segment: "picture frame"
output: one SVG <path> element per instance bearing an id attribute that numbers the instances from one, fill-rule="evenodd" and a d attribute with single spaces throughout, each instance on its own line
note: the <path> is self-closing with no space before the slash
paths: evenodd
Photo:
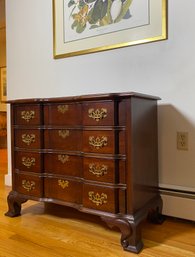
<path id="1" fill-rule="evenodd" d="M 125 0 L 93 0 L 87 1 L 79 0 L 53 0 L 53 56 L 55 59 L 85 54 L 114 49 L 167 39 L 167 0 Z"/>
<path id="2" fill-rule="evenodd" d="M 1 102 L 5 102 L 7 97 L 7 80 L 6 71 L 6 67 L 1 67 L 0 70 L 0 100 Z"/>

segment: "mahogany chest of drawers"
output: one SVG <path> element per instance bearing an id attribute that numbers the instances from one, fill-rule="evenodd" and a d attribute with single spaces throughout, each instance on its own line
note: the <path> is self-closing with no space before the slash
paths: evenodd
<path id="1" fill-rule="evenodd" d="M 105 94 L 46 99 L 27 99 L 10 101 L 11 107 L 12 151 L 12 190 L 8 196 L 8 203 L 9 209 L 6 215 L 12 217 L 20 215 L 21 204 L 29 199 L 47 202 L 52 202 L 73 207 L 81 211 L 100 216 L 109 226 L 117 226 L 121 231 L 121 244 L 126 251 L 139 252 L 143 245 L 141 238 L 141 223 L 148 215 L 154 219 L 161 211 L 162 203 L 158 190 L 158 156 L 157 133 L 157 102 L 159 98 L 135 93 L 114 93 L 112 94 Z"/>

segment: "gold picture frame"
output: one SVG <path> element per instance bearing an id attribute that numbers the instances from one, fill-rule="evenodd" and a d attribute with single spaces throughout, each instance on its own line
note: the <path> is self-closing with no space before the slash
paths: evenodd
<path id="1" fill-rule="evenodd" d="M 6 67 L 1 67 L 0 70 L 0 100 L 1 102 L 5 102 L 7 97 L 7 80 L 6 71 Z"/>
<path id="2" fill-rule="evenodd" d="M 167 0 L 128 0 L 124 1 L 120 0 L 96 0 L 92 1 L 64 0 L 53 0 L 53 55 L 55 59 L 60 58 L 103 51 L 140 44 L 167 39 Z"/>

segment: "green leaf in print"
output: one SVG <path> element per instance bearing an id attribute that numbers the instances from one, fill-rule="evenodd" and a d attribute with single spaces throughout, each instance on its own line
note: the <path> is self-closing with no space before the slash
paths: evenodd
<path id="1" fill-rule="evenodd" d="M 75 1 L 74 0 L 70 0 L 68 4 L 68 7 L 72 7 L 70 6 L 75 5 Z"/>
<path id="2" fill-rule="evenodd" d="M 73 29 L 78 26 L 78 21 L 75 20 L 72 25 L 71 28 Z"/>
<path id="3" fill-rule="evenodd" d="M 122 20 L 126 15 L 133 0 L 126 0 L 122 5 L 121 11 L 119 15 L 118 16 L 114 21 L 116 23 Z"/>
<path id="4" fill-rule="evenodd" d="M 85 29 L 86 27 L 87 26 L 80 23 L 79 22 L 76 28 L 76 32 L 78 33 L 82 33 Z"/>
<path id="5" fill-rule="evenodd" d="M 91 18 L 94 22 L 95 23 L 99 20 L 104 19 L 102 18 L 106 15 L 107 11 L 108 4 L 108 0 L 97 0 L 93 8 L 93 12 L 92 13 Z"/>
<path id="6" fill-rule="evenodd" d="M 86 3 L 92 3 L 96 1 L 97 0 L 85 0 Z"/>
<path id="7" fill-rule="evenodd" d="M 94 29 L 100 27 L 97 25 L 93 25 L 88 29 Z"/>

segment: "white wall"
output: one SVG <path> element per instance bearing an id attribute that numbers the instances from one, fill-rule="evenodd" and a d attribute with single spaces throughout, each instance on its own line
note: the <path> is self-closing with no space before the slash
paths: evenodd
<path id="1" fill-rule="evenodd" d="M 168 24 L 169 40 L 91 54 L 55 60 L 53 60 L 52 1 L 44 0 L 19 0 L 6 2 L 7 30 L 7 56 L 8 78 L 8 99 L 52 97 L 92 93 L 134 91 L 160 96 L 163 100 L 159 101 L 159 161 L 160 185 L 170 188 L 179 188 L 195 191 L 195 103 L 194 99 L 195 91 L 195 39 L 194 20 L 195 0 L 186 1 L 180 0 L 170 0 L 168 6 Z M 177 151 L 176 146 L 176 131 L 189 131 L 189 151 Z M 168 202 L 163 211 L 168 214 Z"/>

